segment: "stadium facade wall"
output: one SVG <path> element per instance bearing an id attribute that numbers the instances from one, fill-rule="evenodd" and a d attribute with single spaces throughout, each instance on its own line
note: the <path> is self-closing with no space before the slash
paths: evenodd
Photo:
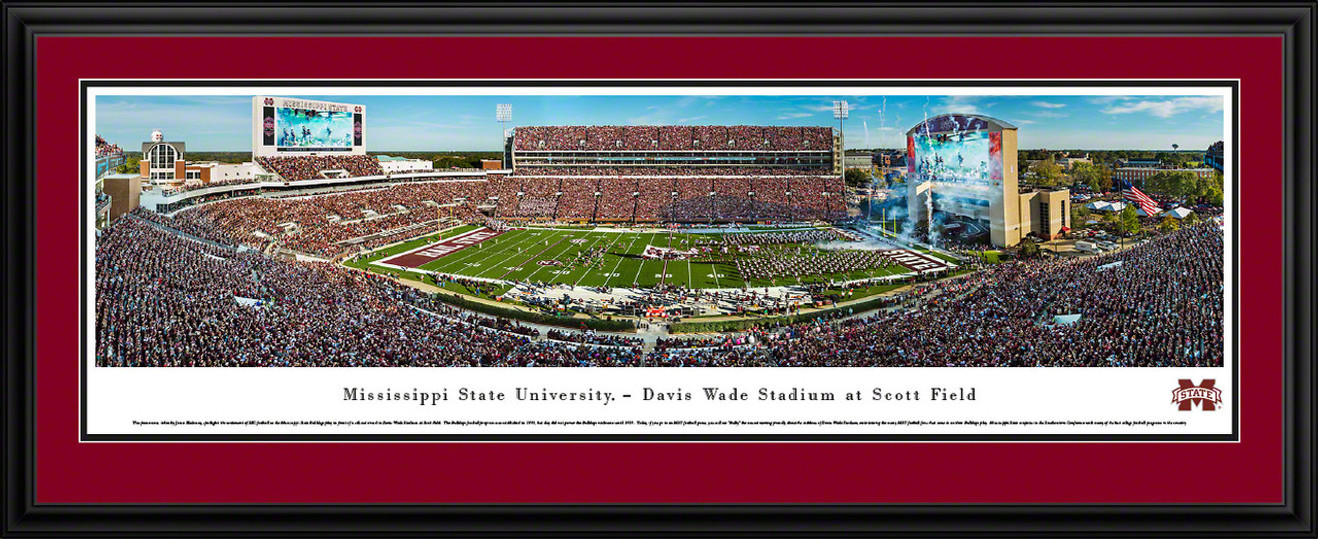
<path id="1" fill-rule="evenodd" d="M 107 221 L 112 222 L 135 208 L 140 204 L 141 188 L 141 179 L 138 175 L 130 174 L 109 174 L 102 179 L 103 191 L 111 197 L 111 204 Z"/>

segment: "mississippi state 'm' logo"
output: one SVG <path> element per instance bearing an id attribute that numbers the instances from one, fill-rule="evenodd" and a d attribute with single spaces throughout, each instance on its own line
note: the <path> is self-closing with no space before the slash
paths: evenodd
<path id="1" fill-rule="evenodd" d="M 360 106 L 356 106 L 354 111 L 359 113 L 362 111 L 362 107 Z"/>
<path id="2" fill-rule="evenodd" d="M 1220 389 L 1215 388 L 1215 379 L 1205 379 L 1197 386 L 1188 379 L 1178 379 L 1179 388 L 1172 391 L 1172 403 L 1177 404 L 1180 411 L 1190 411 L 1198 404 L 1203 411 L 1214 411 L 1222 402 Z"/>
<path id="3" fill-rule="evenodd" d="M 267 106 L 272 106 L 274 103 L 274 99 L 272 98 L 265 98 L 263 103 Z"/>

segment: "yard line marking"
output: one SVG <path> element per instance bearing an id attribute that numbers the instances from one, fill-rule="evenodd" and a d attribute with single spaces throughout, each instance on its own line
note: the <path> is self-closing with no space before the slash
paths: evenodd
<path id="1" fill-rule="evenodd" d="M 588 252 L 595 247 L 594 246 L 598 244 L 602 235 L 595 235 L 596 239 L 589 245 L 583 248 L 582 252 Z M 577 269 L 569 269 L 565 275 L 569 275 Z M 590 234 L 590 231 L 584 231 L 585 234 Z M 588 271 L 587 265 L 582 267 Z M 562 282 L 561 284 L 566 284 L 566 282 Z M 572 286 L 576 287 L 575 286 L 575 281 Z M 557 279 L 562 276 L 554 278 Z M 583 276 L 585 274 L 583 271 Z"/>
<path id="2" fill-rule="evenodd" d="M 639 277 L 641 273 L 644 268 L 645 259 L 642 259 L 642 261 L 638 268 L 636 275 L 633 278 L 633 284 L 639 284 Z M 647 246 L 652 243 L 655 236 L 657 236 L 657 233 L 653 233 L 650 238 L 647 242 Z"/>
<path id="3" fill-rule="evenodd" d="M 457 252 L 477 246 L 483 242 L 498 237 L 503 232 L 487 229 L 481 229 L 461 236 L 422 246 L 406 253 L 394 255 L 378 262 L 402 266 L 419 268 L 425 265 L 444 258 Z"/>
<path id="4" fill-rule="evenodd" d="M 667 276 L 667 267 L 669 263 L 668 257 L 663 259 L 663 267 L 661 271 L 659 285 L 661 286 L 665 283 Z M 672 235 L 671 231 L 668 235 L 666 247 L 671 248 L 672 246 Z"/>
<path id="5" fill-rule="evenodd" d="M 567 234 L 561 239 L 532 256 L 526 260 L 523 261 L 513 269 L 509 270 L 499 277 L 501 279 L 517 269 L 519 269 L 528 262 L 532 260 L 538 259 L 539 255 L 556 246 L 569 236 L 571 234 Z"/>
<path id="6" fill-rule="evenodd" d="M 604 247 L 604 254 L 607 254 L 609 250 L 617 241 L 624 234 L 615 234 L 612 241 Z M 587 266 L 584 271 L 582 276 L 577 279 L 573 284 L 574 287 L 578 285 L 583 278 L 588 275 L 591 268 Z M 602 260 L 603 255 L 601 255 Z"/>
<path id="7" fill-rule="evenodd" d="M 470 261 L 482 258 L 491 258 L 505 252 L 504 248 L 511 248 L 526 242 L 531 237 L 524 232 L 513 230 L 505 233 L 504 237 L 506 241 L 501 246 L 496 240 L 486 247 L 481 247 L 470 252 L 462 254 L 446 263 L 431 269 L 437 271 L 446 271 L 450 269 L 458 269 Z M 485 254 L 488 250 L 489 254 Z"/>
<path id="8" fill-rule="evenodd" d="M 571 249 L 571 243 L 569 243 L 567 247 L 548 256 L 548 260 L 557 260 L 559 256 L 564 254 Z M 529 281 L 538 273 L 550 267 L 551 266 L 543 266 L 525 278 Z M 569 233 L 569 238 L 573 240 L 578 238 L 571 237 L 579 232 Z M 549 279 L 552 284 L 558 277 L 557 276 Z"/>
<path id="9" fill-rule="evenodd" d="M 513 249 L 509 248 L 510 253 L 506 256 L 498 261 L 490 265 L 490 268 L 497 268 L 502 266 L 502 264 L 508 260 L 523 254 L 519 252 L 511 252 Z M 528 234 L 527 237 L 532 244 L 541 239 L 541 236 L 532 236 Z M 483 276 L 485 272 L 491 271 L 487 268 L 475 273 L 477 277 Z M 527 240 L 518 241 L 517 246 L 527 243 Z"/>
<path id="10" fill-rule="evenodd" d="M 615 255 L 619 258 L 613 269 L 609 273 L 603 286 L 608 289 L 608 284 L 611 280 L 624 259 L 622 256 Z M 631 242 L 623 252 L 624 254 L 630 250 L 640 236 L 640 234 L 629 234 L 632 238 Z"/>
<path id="11" fill-rule="evenodd" d="M 526 264 L 540 260 L 542 255 L 547 252 L 554 250 L 555 247 L 574 233 L 566 232 L 561 233 L 555 232 L 543 238 L 546 247 L 535 254 L 519 253 L 528 256 L 524 259 L 513 258 L 517 263 L 513 266 L 502 266 L 509 271 L 504 276 L 508 275 L 522 269 Z M 552 244 L 547 242 L 555 238 L 561 238 Z M 530 283 L 528 274 L 525 279 L 512 279 L 515 280 L 525 280 Z M 532 274 L 536 273 L 543 268 L 539 268 L 532 272 Z M 546 259 L 553 259 L 555 255 L 551 255 Z"/>

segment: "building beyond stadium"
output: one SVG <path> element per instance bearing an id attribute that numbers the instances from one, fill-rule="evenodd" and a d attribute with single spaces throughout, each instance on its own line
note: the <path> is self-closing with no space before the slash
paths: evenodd
<path id="1" fill-rule="evenodd" d="M 929 222 L 931 209 L 935 223 L 953 220 L 968 220 L 988 229 L 991 244 L 1001 247 L 1014 246 L 1031 233 L 1047 238 L 1052 238 L 1070 227 L 1070 197 L 1067 189 L 1022 189 L 1018 181 L 1017 158 L 1017 127 L 1001 120 L 973 114 L 945 114 L 928 119 L 907 131 L 907 200 L 909 216 L 912 222 Z"/>

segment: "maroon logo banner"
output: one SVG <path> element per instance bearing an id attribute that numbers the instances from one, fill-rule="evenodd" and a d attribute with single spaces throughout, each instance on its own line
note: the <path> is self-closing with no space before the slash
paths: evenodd
<path id="1" fill-rule="evenodd" d="M 1180 387 L 1172 391 L 1172 403 L 1179 405 L 1178 409 L 1182 411 L 1191 411 L 1196 403 L 1200 405 L 1201 409 L 1207 411 L 1214 411 L 1222 402 L 1220 389 L 1215 388 L 1215 379 L 1205 379 L 1197 386 L 1188 379 L 1177 380 Z"/>

